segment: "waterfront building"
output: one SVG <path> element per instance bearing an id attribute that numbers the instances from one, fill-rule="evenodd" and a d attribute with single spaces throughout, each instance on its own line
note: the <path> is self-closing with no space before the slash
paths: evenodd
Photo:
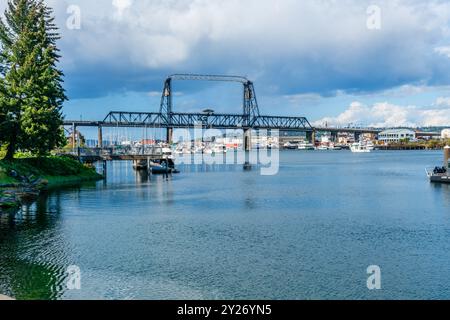
<path id="1" fill-rule="evenodd" d="M 411 141 L 416 139 L 416 135 L 415 131 L 408 129 L 389 129 L 391 130 L 386 130 L 382 132 L 378 135 L 378 140 L 387 144 L 388 143 L 397 143 L 402 141 L 407 140 Z"/>
<path id="2" fill-rule="evenodd" d="M 443 130 L 442 130 L 441 134 L 441 138 L 444 139 L 450 139 L 450 129 L 445 129 Z"/>

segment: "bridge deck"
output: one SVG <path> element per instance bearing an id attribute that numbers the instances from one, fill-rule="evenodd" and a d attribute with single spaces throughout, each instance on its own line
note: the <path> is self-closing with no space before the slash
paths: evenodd
<path id="1" fill-rule="evenodd" d="M 164 160 L 168 159 L 168 155 L 162 152 L 161 148 L 156 148 L 150 152 L 134 152 L 130 150 L 126 150 L 110 148 L 76 148 L 69 151 L 59 151 L 58 153 L 61 155 L 67 155 L 71 156 L 76 157 L 85 162 L 110 161 L 130 161 L 149 160 L 153 161 L 158 160 Z"/>

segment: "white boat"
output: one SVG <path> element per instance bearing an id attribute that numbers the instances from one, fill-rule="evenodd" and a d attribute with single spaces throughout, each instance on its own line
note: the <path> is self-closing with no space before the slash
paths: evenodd
<path id="1" fill-rule="evenodd" d="M 359 143 L 355 143 L 351 145 L 350 150 L 354 153 L 370 153 L 371 151 L 364 143 L 360 142 Z"/>
<path id="2" fill-rule="evenodd" d="M 212 151 L 214 154 L 227 153 L 227 150 L 225 145 L 218 144 L 220 145 L 215 145 L 212 149 Z"/>
<path id="3" fill-rule="evenodd" d="M 329 150 L 338 151 L 342 150 L 342 147 L 334 145 L 333 143 L 332 146 L 331 144 Z"/>
<path id="4" fill-rule="evenodd" d="M 375 150 L 375 146 L 372 141 L 370 141 L 366 143 L 366 148 L 370 150 L 371 151 Z"/>
<path id="5" fill-rule="evenodd" d="M 283 147 L 286 149 L 291 149 L 289 150 L 298 149 L 298 145 L 294 143 L 290 142 L 286 142 L 288 143 L 285 143 Z"/>
<path id="6" fill-rule="evenodd" d="M 324 145 L 317 147 L 317 150 L 320 151 L 327 151 L 330 149 L 326 146 L 322 146 Z"/>
<path id="7" fill-rule="evenodd" d="M 311 143 L 301 143 L 300 145 L 299 143 L 298 149 L 301 150 L 315 150 L 315 148 L 313 144 Z"/>

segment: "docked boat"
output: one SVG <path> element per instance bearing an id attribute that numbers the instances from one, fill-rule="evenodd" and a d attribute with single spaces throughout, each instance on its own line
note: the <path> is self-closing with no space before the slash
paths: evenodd
<path id="1" fill-rule="evenodd" d="M 298 144 L 290 142 L 288 142 L 283 145 L 284 149 L 293 150 L 298 149 Z"/>
<path id="2" fill-rule="evenodd" d="M 316 150 L 321 151 L 327 151 L 330 149 L 326 146 L 323 145 L 316 148 L 318 149 Z"/>
<path id="3" fill-rule="evenodd" d="M 169 174 L 171 173 L 171 169 L 166 166 L 158 165 L 156 166 L 152 166 L 151 169 L 151 173 L 155 175 L 165 174 Z"/>
<path id="4" fill-rule="evenodd" d="M 315 150 L 315 148 L 313 144 L 311 143 L 301 143 L 300 145 L 299 143 L 298 149 L 301 150 Z"/>
<path id="5" fill-rule="evenodd" d="M 430 180 L 430 182 L 437 183 L 450 183 L 450 146 L 446 146 L 444 149 L 444 165 L 441 167 L 436 167 L 432 169 L 426 169 L 427 175 Z"/>
<path id="6" fill-rule="evenodd" d="M 342 150 L 342 147 L 340 146 L 335 145 L 331 145 L 329 149 L 334 151 L 338 151 Z"/>
<path id="7" fill-rule="evenodd" d="M 369 153 L 372 151 L 371 149 L 367 147 L 367 145 L 362 142 L 358 142 L 351 145 L 350 150 L 354 153 Z"/>
<path id="8" fill-rule="evenodd" d="M 219 145 L 215 145 L 212 149 L 212 153 L 215 154 L 227 153 L 227 149 L 225 145 L 217 144 Z"/>
<path id="9" fill-rule="evenodd" d="M 373 142 L 371 141 L 370 141 L 366 143 L 366 148 L 371 151 L 374 151 L 375 150 L 375 146 Z"/>

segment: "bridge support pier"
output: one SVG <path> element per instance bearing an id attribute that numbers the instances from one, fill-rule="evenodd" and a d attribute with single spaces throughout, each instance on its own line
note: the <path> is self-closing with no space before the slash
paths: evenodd
<path id="1" fill-rule="evenodd" d="M 77 146 L 77 128 L 74 122 L 72 125 L 72 149 L 75 149 Z"/>
<path id="2" fill-rule="evenodd" d="M 316 137 L 316 131 L 311 131 L 306 133 L 306 138 L 308 142 L 314 145 L 315 145 Z"/>
<path id="3" fill-rule="evenodd" d="M 107 175 L 107 162 L 106 160 L 102 160 L 102 172 L 103 170 L 102 174 L 105 179 L 106 179 Z"/>
<path id="4" fill-rule="evenodd" d="M 244 150 L 247 151 L 251 151 L 252 149 L 252 138 L 251 134 L 252 130 L 250 128 L 246 128 L 245 130 L 244 128 Z"/>
<path id="5" fill-rule="evenodd" d="M 337 143 L 338 141 L 338 133 L 336 132 L 332 132 L 331 135 L 331 140 L 333 143 Z"/>
<path id="6" fill-rule="evenodd" d="M 172 128 L 167 128 L 167 138 L 166 142 L 169 144 L 172 144 L 173 142 L 173 135 L 174 129 Z"/>
<path id="7" fill-rule="evenodd" d="M 355 135 L 355 140 L 356 142 L 360 141 L 360 140 L 362 133 L 358 132 L 355 132 L 354 137 Z"/>
<path id="8" fill-rule="evenodd" d="M 103 149 L 103 138 L 102 127 L 100 124 L 98 127 L 98 142 L 97 147 L 101 149 L 102 147 Z"/>

